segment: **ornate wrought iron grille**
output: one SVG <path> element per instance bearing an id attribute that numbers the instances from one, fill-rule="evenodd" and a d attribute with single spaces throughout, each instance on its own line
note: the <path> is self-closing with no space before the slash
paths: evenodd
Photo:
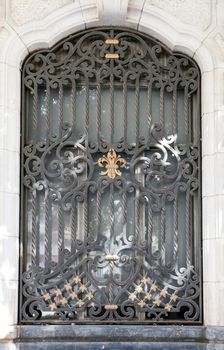
<path id="1" fill-rule="evenodd" d="M 23 255 L 21 283 L 21 322 L 65 322 L 153 323 L 158 322 L 201 323 L 200 262 L 200 99 L 199 86 L 200 76 L 198 68 L 194 61 L 182 54 L 174 54 L 154 39 L 131 30 L 110 28 L 100 30 L 90 30 L 69 37 L 50 50 L 37 52 L 28 57 L 23 67 L 22 192 L 22 223 Z"/>

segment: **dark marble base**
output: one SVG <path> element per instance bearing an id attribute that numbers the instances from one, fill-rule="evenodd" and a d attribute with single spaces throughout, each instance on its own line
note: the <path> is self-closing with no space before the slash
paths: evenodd
<path id="1" fill-rule="evenodd" d="M 58 343 L 50 344 L 52 343 L 39 344 L 35 346 L 31 344 L 20 344 L 18 349 L 25 350 L 56 350 L 115 350 L 166 350 L 164 349 L 170 350 L 174 350 L 178 349 L 185 350 L 206 350 L 206 344 L 196 344 L 190 343 L 186 344 L 180 343 L 163 343 L 159 342 L 155 343 L 141 342 L 142 343 L 137 342 L 133 343 L 124 342 L 104 343 L 100 342 L 90 343 L 83 342 L 85 343 L 70 344 L 72 343 Z"/>
<path id="2" fill-rule="evenodd" d="M 224 327 L 183 326 L 136 326 L 132 325 L 128 326 L 106 325 L 97 326 L 91 325 L 62 325 L 51 325 L 33 326 L 17 326 L 17 338 L 10 341 L 0 341 L 0 350 L 121 350 L 185 350 L 224 350 Z"/>

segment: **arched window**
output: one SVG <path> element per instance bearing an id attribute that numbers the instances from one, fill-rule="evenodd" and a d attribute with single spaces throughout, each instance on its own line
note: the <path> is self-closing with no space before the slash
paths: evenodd
<path id="1" fill-rule="evenodd" d="M 126 29 L 104 28 L 87 31 L 68 37 L 50 50 L 41 50 L 30 55 L 24 64 L 22 75 L 22 191 L 22 231 L 21 322 L 58 322 L 161 323 L 201 323 L 200 267 L 201 263 L 200 212 L 200 75 L 198 67 L 192 59 L 182 54 L 172 52 L 156 40 L 140 33 Z"/>

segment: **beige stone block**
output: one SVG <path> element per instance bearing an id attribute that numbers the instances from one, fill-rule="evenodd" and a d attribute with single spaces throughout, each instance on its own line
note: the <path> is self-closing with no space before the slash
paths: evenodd
<path id="1" fill-rule="evenodd" d="M 138 28 L 141 31 L 153 36 L 158 39 L 165 44 L 171 49 L 186 54 L 191 57 L 195 55 L 198 49 L 198 54 L 200 59 L 198 64 L 201 66 L 202 72 L 207 71 L 212 69 L 210 65 L 210 55 L 208 51 L 202 46 L 203 36 L 200 31 L 194 31 L 179 20 L 174 18 L 171 14 L 162 12 L 155 7 L 151 6 L 150 9 L 145 8 L 141 15 Z"/>
<path id="2" fill-rule="evenodd" d="M 216 151 L 217 153 L 221 153 L 224 152 L 224 139 L 223 135 L 224 123 L 224 110 L 222 111 L 218 111 L 214 113 L 215 117 L 214 124 L 214 130 Z"/>
<path id="3" fill-rule="evenodd" d="M 202 127 L 202 154 L 203 156 L 207 155 L 211 155 L 215 153 L 216 149 L 217 140 L 215 136 L 215 113 L 207 113 L 209 114 L 204 114 L 201 119 Z M 198 116 L 199 118 L 201 117 L 199 116 Z"/>
<path id="4" fill-rule="evenodd" d="M 214 294 L 217 295 L 217 308 L 215 313 L 216 317 L 216 325 L 219 326 L 223 326 L 224 324 L 224 305 L 223 301 L 224 291 L 224 282 L 220 282 L 222 283 L 216 283 L 215 288 Z"/>
<path id="5" fill-rule="evenodd" d="M 16 322 L 12 322 L 16 324 L 12 325 L 5 325 L 1 324 L 0 331 L 0 339 L 3 340 L 11 340 L 16 338 L 17 336 L 17 329 Z M 16 345 L 14 344 L 10 344 L 8 348 L 7 346 L 7 350 L 16 350 Z"/>
<path id="6" fill-rule="evenodd" d="M 56 0 L 52 1 L 46 0 L 37 0 L 39 1 L 33 0 L 8 0 L 8 19 L 11 19 L 16 25 L 20 26 L 25 24 L 29 22 L 40 20 L 44 18 L 48 15 L 60 8 L 69 4 L 73 2 L 73 0 Z"/>
<path id="7" fill-rule="evenodd" d="M 12 194 L 8 193 L 0 192 L 0 236 L 8 236 L 19 237 L 19 203 L 20 199 L 18 194 Z"/>
<path id="8" fill-rule="evenodd" d="M 211 176 L 214 178 L 215 184 L 215 194 L 222 195 L 224 194 L 224 153 L 218 153 L 215 155 L 214 162 L 214 167 L 213 167 Z M 206 178 L 207 176 L 207 174 L 203 174 L 205 175 Z"/>
<path id="9" fill-rule="evenodd" d="M 215 12 L 217 19 L 217 25 L 219 26 L 223 26 L 224 20 L 224 4 L 223 0 L 217 0 L 216 3 L 216 7 Z"/>
<path id="10" fill-rule="evenodd" d="M 203 278 L 204 282 L 223 282 L 224 284 L 224 238 L 218 238 L 214 239 L 207 239 L 203 241 Z"/>
<path id="11" fill-rule="evenodd" d="M 34 22 L 20 28 L 20 36 L 22 40 L 30 52 L 43 48 L 48 48 L 53 46 L 59 41 L 63 39 L 67 36 L 75 33 L 81 30 L 85 29 L 85 25 L 84 16 L 85 9 L 82 9 L 79 2 L 75 2 L 60 9 L 52 13 L 41 21 L 36 23 Z"/>
<path id="12" fill-rule="evenodd" d="M 216 275 L 216 282 L 223 282 L 224 284 L 224 238 L 217 238 L 216 241 L 215 255 L 216 263 L 216 268 L 213 273 L 217 274 Z"/>
<path id="13" fill-rule="evenodd" d="M 19 194 L 19 184 L 20 172 L 19 159 L 19 155 L 18 153 L 6 150 L 0 150 L 0 192 L 15 193 Z"/>
<path id="14" fill-rule="evenodd" d="M 101 24 L 99 20 L 99 12 L 95 2 L 94 4 L 90 2 L 86 1 L 81 1 L 82 10 L 83 14 L 83 19 L 87 28 L 94 27 L 95 25 L 97 26 L 101 26 Z"/>
<path id="15" fill-rule="evenodd" d="M 115 0 L 111 1 L 103 0 L 99 0 L 97 4 L 98 4 L 98 10 L 99 22 L 104 25 L 123 25 L 125 21 L 127 14 L 128 0 Z"/>
<path id="16" fill-rule="evenodd" d="M 206 30 L 211 23 L 213 19 L 212 20 L 211 1 L 209 0 L 190 0 L 186 1 L 172 0 L 146 0 L 145 8 L 150 10 L 150 7 L 156 7 L 170 14 L 179 20 L 184 23 L 192 26 L 197 27 L 201 30 Z"/>
<path id="17" fill-rule="evenodd" d="M 217 313 L 222 307 L 218 301 L 217 297 L 218 297 L 217 293 L 216 284 L 215 282 L 204 282 L 203 285 L 203 300 L 204 318 L 204 322 L 205 326 L 213 326 L 218 325 L 218 317 Z"/>
<path id="18" fill-rule="evenodd" d="M 2 31 L 1 33 L 0 31 L 0 42 L 1 46 L 0 55 L 0 63 L 4 63 L 8 65 L 9 66 L 16 67 L 18 71 L 18 73 L 20 73 L 19 69 L 20 69 L 23 61 L 27 55 L 28 54 L 28 50 L 26 46 L 20 37 L 20 33 L 17 33 L 10 25 L 6 23 L 4 29 L 4 35 L 2 39 L 1 36 Z"/>
<path id="19" fill-rule="evenodd" d="M 204 44 L 210 52 L 212 57 L 213 63 L 213 68 L 216 69 L 223 68 L 224 66 L 224 36 L 221 28 L 216 27 L 203 42 Z"/>
<path id="20" fill-rule="evenodd" d="M 215 156 L 213 155 L 207 155 L 202 158 L 202 172 L 203 176 L 202 177 L 202 197 L 210 196 L 215 195 Z M 203 175 L 206 174 L 205 176 Z"/>
<path id="21" fill-rule="evenodd" d="M 215 109 L 216 111 L 220 110 L 224 111 L 224 68 L 222 69 L 215 69 L 214 73 L 215 75 L 215 86 L 214 91 L 215 105 Z"/>
<path id="22" fill-rule="evenodd" d="M 202 195 L 203 197 L 207 196 L 216 195 L 223 195 L 224 193 L 224 153 L 216 153 L 212 155 L 207 155 L 202 158 Z"/>
<path id="23" fill-rule="evenodd" d="M 12 237 L 1 235 L 1 228 L 0 231 L 0 279 L 9 281 L 12 280 L 17 281 L 18 279 L 18 274 L 19 254 L 19 241 L 17 237 Z"/>
<path id="24" fill-rule="evenodd" d="M 1 76 L 0 83 L 0 106 L 6 106 L 8 110 L 9 109 L 12 110 L 16 110 L 18 113 L 20 110 L 20 74 L 21 74 L 19 69 L 10 65 L 4 63 L 0 63 L 0 78 Z"/>
<path id="25" fill-rule="evenodd" d="M 217 201 L 219 200 L 219 196 L 212 196 L 208 197 L 204 197 L 203 199 L 202 208 L 203 209 L 202 218 L 203 223 L 202 226 L 203 239 L 214 239 L 216 238 L 217 230 L 217 211 L 220 209 L 217 209 Z"/>
<path id="26" fill-rule="evenodd" d="M 10 109 L 5 106 L 0 106 L 0 149 L 7 150 L 15 152 L 19 152 L 20 150 L 20 140 L 19 136 L 20 132 L 20 114 L 18 110 Z"/>
<path id="27" fill-rule="evenodd" d="M 223 135 L 224 123 L 224 110 L 221 110 L 206 114 L 205 113 L 202 117 L 202 154 L 203 156 L 207 155 L 211 155 L 217 153 L 223 153 L 224 151 L 224 139 Z"/>
<path id="28" fill-rule="evenodd" d="M 143 6 L 145 2 L 144 0 L 130 0 L 128 3 L 127 13 L 126 18 L 127 21 L 135 27 L 137 27 L 138 24 L 141 17 L 142 12 L 143 8 Z"/>
<path id="29" fill-rule="evenodd" d="M 203 240 L 203 279 L 204 282 L 216 282 L 217 280 L 217 250 L 216 252 L 217 244 L 216 239 L 205 239 L 207 240 Z"/>
<path id="30" fill-rule="evenodd" d="M 12 337 L 14 332 L 15 335 L 15 329 L 13 332 L 12 327 L 9 327 L 10 325 L 17 324 L 17 319 L 18 297 L 18 281 L 10 281 L 0 280 L 0 303 L 1 307 L 0 320 L 0 339 L 9 338 L 11 333 Z"/>
<path id="31" fill-rule="evenodd" d="M 214 93 L 215 83 L 214 78 L 215 80 L 214 72 L 212 71 L 209 72 L 206 72 L 202 74 L 201 79 L 201 88 L 202 108 L 202 115 L 215 112 L 214 111 L 214 106 L 215 108 L 214 101 Z"/>

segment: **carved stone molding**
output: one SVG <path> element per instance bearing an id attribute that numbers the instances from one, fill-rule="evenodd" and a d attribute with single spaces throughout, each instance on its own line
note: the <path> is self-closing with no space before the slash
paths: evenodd
<path id="1" fill-rule="evenodd" d="M 1 29 L 1 28 L 3 25 L 5 14 L 5 4 L 3 0 L 0 0 L 0 31 Z"/>
<path id="2" fill-rule="evenodd" d="M 98 10 L 100 18 L 106 23 L 104 24 L 121 24 L 122 22 L 126 16 L 128 5 L 128 0 L 116 0 L 112 1 L 104 0 L 98 0 L 97 3 Z"/>

